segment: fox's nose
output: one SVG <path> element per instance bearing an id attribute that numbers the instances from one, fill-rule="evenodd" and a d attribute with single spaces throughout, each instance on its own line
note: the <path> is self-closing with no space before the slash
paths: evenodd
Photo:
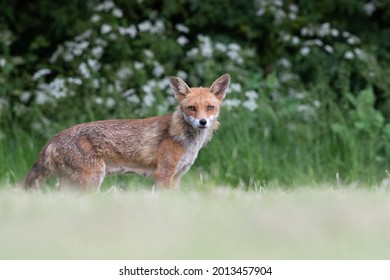
<path id="1" fill-rule="evenodd" d="M 202 126 L 205 126 L 207 124 L 207 120 L 206 119 L 203 119 L 199 120 L 199 124 Z"/>

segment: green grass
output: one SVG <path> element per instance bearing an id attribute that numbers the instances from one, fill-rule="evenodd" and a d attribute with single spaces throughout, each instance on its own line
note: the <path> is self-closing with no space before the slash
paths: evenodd
<path id="1" fill-rule="evenodd" d="M 390 232 L 390 190 L 386 187 L 373 187 L 369 189 L 361 187 L 310 186 L 291 189 L 271 186 L 252 191 L 213 186 L 192 186 L 187 183 L 181 190 L 166 192 L 152 192 L 150 188 L 134 188 L 124 191 L 114 187 L 99 194 L 83 195 L 49 191 L 41 193 L 26 193 L 12 187 L 3 187 L 0 196 L 0 259 L 389 259 Z"/>
<path id="2" fill-rule="evenodd" d="M 224 111 L 221 122 L 221 127 L 215 134 L 211 142 L 200 151 L 198 158 L 187 176 L 196 176 L 200 173 L 214 183 L 232 186 L 244 186 L 248 188 L 254 188 L 259 185 L 275 183 L 289 186 L 335 183 L 337 173 L 341 181 L 348 184 L 357 181 L 368 185 L 379 184 L 383 179 L 388 177 L 388 158 L 385 162 L 377 160 L 374 152 L 375 140 L 350 136 L 348 141 L 338 143 L 339 139 L 334 139 L 325 128 L 303 127 L 291 135 L 282 127 L 273 127 L 272 135 L 263 136 L 264 127 L 246 119 L 247 114 L 235 115 Z M 22 180 L 36 159 L 40 150 L 50 137 L 39 137 L 16 128 L 0 140 L 0 183 L 7 184 L 17 184 Z M 134 180 L 127 177 L 117 177 L 108 184 L 122 184 L 126 185 Z M 137 183 L 142 182 L 149 184 L 150 181 L 135 179 Z M 241 118 L 246 125 L 238 124 Z M 54 131 L 49 135 L 55 135 Z"/>

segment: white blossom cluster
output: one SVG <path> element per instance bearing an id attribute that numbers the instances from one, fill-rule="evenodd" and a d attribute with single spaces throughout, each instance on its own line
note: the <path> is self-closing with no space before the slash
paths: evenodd
<path id="1" fill-rule="evenodd" d="M 284 20 L 288 19 L 292 20 L 296 20 L 298 15 L 298 6 L 294 4 L 289 4 L 286 10 L 284 0 L 257 0 L 255 1 L 256 9 L 256 16 L 263 16 L 267 13 L 271 14 L 273 16 L 274 24 L 278 25 L 282 24 Z"/>
<path id="2" fill-rule="evenodd" d="M 226 42 L 218 41 L 208 34 L 192 35 L 189 27 L 182 23 L 171 25 L 156 13 L 137 22 L 127 22 L 124 17 L 124 13 L 112 0 L 105 0 L 93 8 L 93 14 L 90 19 L 90 26 L 72 39 L 59 45 L 50 58 L 53 67 L 47 66 L 31 74 L 31 79 L 35 85 L 35 89 L 23 91 L 19 96 L 22 105 L 32 101 L 39 105 L 54 104 L 63 98 L 76 96 L 79 91 L 87 91 L 96 105 L 112 109 L 121 101 L 141 109 L 140 113 L 148 114 L 150 110 L 156 109 L 160 113 L 167 113 L 175 102 L 171 96 L 162 101 L 158 94 L 168 95 L 170 91 L 167 76 L 175 75 L 196 85 L 199 77 L 205 77 L 210 63 L 215 71 L 232 72 L 232 83 L 229 89 L 229 93 L 224 101 L 224 107 L 228 109 L 241 108 L 251 111 L 258 111 L 261 94 L 268 92 L 276 101 L 282 92 L 281 85 L 300 81 L 300 77 L 292 71 L 292 62 L 286 57 L 281 57 L 276 64 L 278 68 L 277 82 L 266 88 L 259 86 L 252 88 L 245 83 L 243 77 L 239 82 L 233 74 L 244 75 L 246 66 L 255 56 L 255 51 L 247 48 L 234 41 Z M 365 53 L 360 47 L 360 38 L 349 32 L 340 30 L 326 22 L 318 25 L 310 24 L 302 27 L 294 33 L 280 32 L 279 41 L 298 50 L 301 57 L 307 57 L 312 53 L 314 48 L 319 49 L 328 55 L 335 55 L 338 51 L 335 42 L 350 46 L 340 57 L 345 60 L 364 59 Z M 193 65 L 194 71 L 190 73 L 179 69 L 174 74 L 168 65 L 159 59 L 158 49 L 146 45 L 137 50 L 129 49 L 131 60 L 112 63 L 103 60 L 106 54 L 112 52 L 112 45 L 135 41 L 141 45 L 145 37 L 163 43 L 168 37 L 184 54 L 183 61 L 188 65 Z M 255 0 L 256 9 L 255 13 L 258 17 L 271 16 L 274 20 L 273 24 L 280 26 L 285 21 L 299 21 L 299 7 L 284 0 Z M 314 118 L 316 110 L 322 104 L 317 100 L 306 102 L 307 93 L 292 89 L 287 92 L 292 100 L 299 102 L 296 110 L 305 115 L 307 120 Z M 373 0 L 363 6 L 368 16 L 374 13 L 377 7 L 377 1 Z M 55 71 L 57 65 L 65 65 L 69 70 L 66 76 Z M 0 56 L 0 68 L 8 63 L 6 59 Z M 4 34 L 0 36 L 6 40 L 10 35 Z M 196 37 L 195 43 L 189 41 Z M 6 105 L 0 103 L 0 109 Z M 137 56 L 131 53 L 137 51 Z"/>

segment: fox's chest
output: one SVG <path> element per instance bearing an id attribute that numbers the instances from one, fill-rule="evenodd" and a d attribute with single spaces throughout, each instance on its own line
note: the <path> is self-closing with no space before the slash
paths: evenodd
<path id="1" fill-rule="evenodd" d="M 193 164 L 195 161 L 198 155 L 199 150 L 195 151 L 186 151 L 178 163 L 177 167 L 176 168 L 176 173 L 183 174 L 187 172 Z"/>
<path id="2" fill-rule="evenodd" d="M 207 131 L 203 131 L 205 132 L 200 132 L 195 139 L 186 145 L 186 149 L 183 155 L 179 161 L 176 168 L 176 174 L 185 174 L 194 163 L 198 155 L 200 149 L 202 148 L 208 137 L 208 135 Z"/>

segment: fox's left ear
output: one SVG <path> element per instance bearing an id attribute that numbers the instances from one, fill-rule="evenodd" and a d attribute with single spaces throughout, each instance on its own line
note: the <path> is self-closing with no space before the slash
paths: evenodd
<path id="1" fill-rule="evenodd" d="M 215 95 L 218 99 L 222 101 L 226 94 L 226 91 L 230 83 L 230 75 L 228 74 L 224 74 L 215 81 L 214 82 L 209 89 L 209 91 Z"/>

